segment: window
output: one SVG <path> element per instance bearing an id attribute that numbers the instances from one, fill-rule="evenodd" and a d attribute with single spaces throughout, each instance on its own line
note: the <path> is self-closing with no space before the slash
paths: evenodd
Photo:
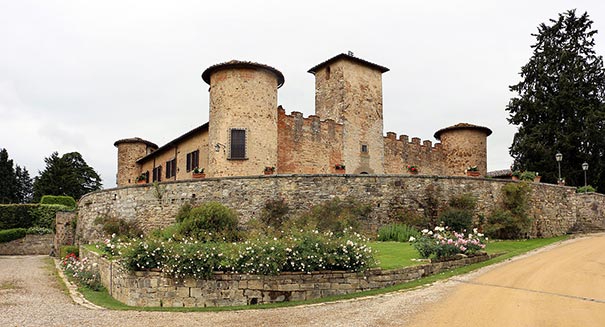
<path id="1" fill-rule="evenodd" d="M 196 168 L 200 168 L 199 165 L 199 150 L 197 150 L 187 154 L 187 156 L 186 171 L 189 172 L 195 169 Z"/>
<path id="2" fill-rule="evenodd" d="M 229 159 L 247 159 L 246 148 L 246 129 L 238 129 L 234 128 L 230 130 L 230 150 Z"/>
<path id="3" fill-rule="evenodd" d="M 176 176 L 176 158 L 173 159 L 166 162 L 166 177 L 167 179 Z"/>
<path id="4" fill-rule="evenodd" d="M 361 147 L 361 152 L 363 153 L 367 153 L 368 151 L 368 146 L 366 144 L 362 144 Z"/>
<path id="5" fill-rule="evenodd" d="M 330 78 L 331 73 L 331 69 L 329 65 L 326 69 L 326 80 L 329 80 Z"/>
<path id="6" fill-rule="evenodd" d="M 154 168 L 153 167 L 152 176 L 152 181 L 154 182 L 158 181 L 157 182 L 161 181 L 161 177 L 162 167 L 161 165 Z"/>

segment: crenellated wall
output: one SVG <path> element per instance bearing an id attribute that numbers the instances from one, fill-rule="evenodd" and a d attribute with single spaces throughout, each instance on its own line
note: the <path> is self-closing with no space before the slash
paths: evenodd
<path id="1" fill-rule="evenodd" d="M 277 172 L 281 174 L 286 173 L 321 174 L 336 173 L 335 165 L 343 163 L 342 149 L 343 145 L 343 126 L 330 119 L 323 121 L 317 116 L 313 115 L 306 118 L 299 112 L 293 112 L 287 116 L 281 105 L 278 109 L 278 157 Z"/>
<path id="2" fill-rule="evenodd" d="M 393 220 L 402 211 L 424 212 L 442 210 L 453 196 L 469 193 L 477 198 L 477 213 L 485 216 L 498 207 L 502 187 L 509 182 L 500 180 L 479 178 L 400 175 L 274 175 L 221 178 L 209 178 L 197 181 L 192 180 L 162 183 L 158 185 L 138 185 L 100 191 L 87 194 L 79 200 L 76 239 L 78 244 L 98 241 L 104 238 L 97 217 L 113 217 L 133 222 L 146 231 L 167 226 L 173 223 L 180 207 L 187 202 L 196 205 L 209 201 L 217 201 L 239 212 L 242 223 L 259 216 L 266 200 L 284 198 L 293 214 L 307 210 L 311 207 L 336 197 L 344 198 L 348 197 L 373 206 L 368 221 L 374 229 Z M 575 188 L 530 182 L 531 189 L 529 214 L 535 222 L 529 234 L 532 237 L 547 237 L 564 234 L 574 230 L 599 230 L 604 228 L 603 213 L 605 202 L 603 195 L 594 193 L 576 195 Z"/>
<path id="3" fill-rule="evenodd" d="M 408 173 L 407 166 L 412 165 L 417 166 L 419 170 L 418 174 L 427 175 L 443 175 L 443 169 L 444 156 L 440 142 L 433 146 L 431 141 L 427 140 L 423 141 L 419 138 L 413 137 L 410 143 L 408 135 L 401 135 L 398 139 L 396 133 L 387 131 L 387 135 L 384 139 L 385 157 L 385 173 L 390 174 L 404 174 Z"/>

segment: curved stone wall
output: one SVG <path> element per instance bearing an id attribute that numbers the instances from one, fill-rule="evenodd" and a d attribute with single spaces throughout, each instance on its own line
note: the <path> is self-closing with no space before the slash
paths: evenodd
<path id="1" fill-rule="evenodd" d="M 401 175 L 273 175 L 265 176 L 214 178 L 161 183 L 156 185 L 138 185 L 93 192 L 82 197 L 78 206 L 77 243 L 95 242 L 103 238 L 98 218 L 113 217 L 135 222 L 146 231 L 172 224 L 179 209 L 184 203 L 199 204 L 209 201 L 217 201 L 238 211 L 242 222 L 258 216 L 267 200 L 284 198 L 294 214 L 335 197 L 349 197 L 371 205 L 374 209 L 368 218 L 372 226 L 376 228 L 393 220 L 395 216 L 403 211 L 442 210 L 452 196 L 471 192 L 477 199 L 477 213 L 486 216 L 497 206 L 501 188 L 510 181 L 478 178 Z M 530 215 L 534 218 L 531 237 L 546 237 L 564 234 L 573 230 L 597 230 L 605 226 L 602 213 L 605 209 L 605 196 L 594 193 L 577 195 L 574 188 L 547 184 L 531 183 Z"/>

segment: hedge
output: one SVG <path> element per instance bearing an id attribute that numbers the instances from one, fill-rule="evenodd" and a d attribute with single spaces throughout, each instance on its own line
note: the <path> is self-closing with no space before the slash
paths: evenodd
<path id="1" fill-rule="evenodd" d="M 40 204 L 54 204 L 63 205 L 71 208 L 75 208 L 77 204 L 74 198 L 70 196 L 63 196 L 47 195 L 43 195 L 40 201 Z"/>
<path id="2" fill-rule="evenodd" d="M 54 229 L 55 227 L 55 217 L 57 212 L 62 211 L 70 211 L 74 209 L 72 208 L 61 205 L 33 204 L 8 204 L 6 205 L 0 205 L 0 230 L 20 228 L 40 227 Z"/>
<path id="3" fill-rule="evenodd" d="M 15 229 L 0 230 L 0 243 L 8 242 L 25 237 L 26 235 L 26 229 L 24 228 L 13 228 Z"/>

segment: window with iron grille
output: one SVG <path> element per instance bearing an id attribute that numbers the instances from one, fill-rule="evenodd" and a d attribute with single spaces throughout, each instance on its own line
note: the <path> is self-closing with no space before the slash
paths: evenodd
<path id="1" fill-rule="evenodd" d="M 199 150 L 197 150 L 187 154 L 187 156 L 186 171 L 189 172 L 195 169 L 196 168 L 200 168 L 199 165 Z"/>
<path id="2" fill-rule="evenodd" d="M 154 182 L 158 181 L 157 182 L 161 181 L 161 177 L 162 167 L 161 165 L 154 168 L 153 167 L 152 176 L 152 181 Z"/>
<path id="3" fill-rule="evenodd" d="M 231 128 L 230 131 L 230 150 L 229 159 L 247 159 L 246 146 L 246 129 L 241 129 Z"/>
<path id="4" fill-rule="evenodd" d="M 176 176 L 176 158 L 173 159 L 168 161 L 166 161 L 166 177 L 167 179 Z"/>

